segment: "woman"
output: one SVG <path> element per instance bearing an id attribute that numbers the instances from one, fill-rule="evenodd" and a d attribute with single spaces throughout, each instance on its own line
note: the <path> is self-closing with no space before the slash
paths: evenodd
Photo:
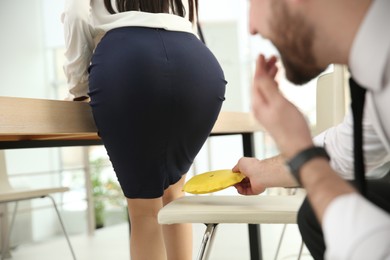
<path id="1" fill-rule="evenodd" d="M 211 52 L 196 36 L 197 0 L 131 0 L 67 0 L 64 13 L 62 18 L 64 23 L 67 60 L 64 69 L 69 84 L 70 96 L 74 101 L 90 100 L 95 122 L 126 198 L 132 227 L 130 243 L 131 260 L 144 259 L 148 260 L 173 259 L 183 260 L 192 258 L 192 234 L 190 224 L 180 225 L 160 226 L 157 221 L 157 213 L 165 204 L 184 195 L 182 191 L 185 175 L 208 136 L 217 118 L 224 99 L 226 81 L 219 64 Z"/>

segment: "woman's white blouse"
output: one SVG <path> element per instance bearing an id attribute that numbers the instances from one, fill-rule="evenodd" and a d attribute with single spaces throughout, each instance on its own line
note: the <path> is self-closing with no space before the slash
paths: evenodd
<path id="1" fill-rule="evenodd" d="M 64 71 L 67 79 L 70 95 L 66 98 L 71 100 L 78 97 L 87 96 L 88 88 L 88 67 L 94 50 L 97 44 L 107 31 L 116 28 L 130 26 L 137 26 L 166 29 L 165 30 L 188 32 L 196 34 L 196 26 L 188 20 L 188 12 L 184 18 L 176 15 L 163 13 L 156 14 L 143 12 L 133 11 L 111 14 L 106 9 L 104 5 L 104 0 L 66 0 L 64 11 L 61 17 L 64 27 L 65 51 L 66 62 L 64 64 Z M 184 6 L 188 11 L 188 2 L 184 1 Z"/>

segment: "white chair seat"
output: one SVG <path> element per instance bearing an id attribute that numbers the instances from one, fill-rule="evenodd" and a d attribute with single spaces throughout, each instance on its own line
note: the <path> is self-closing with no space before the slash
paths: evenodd
<path id="1" fill-rule="evenodd" d="M 54 187 L 52 188 L 47 188 L 31 189 L 25 188 L 27 189 L 13 189 L 13 188 L 10 190 L 0 191 L 0 203 L 2 203 L 14 201 L 24 200 L 44 197 L 50 194 L 61 192 L 65 192 L 69 191 L 69 187 Z"/>
<path id="2" fill-rule="evenodd" d="M 296 223 L 297 212 L 303 200 L 304 196 L 297 195 L 291 196 L 235 196 L 185 196 L 170 203 L 160 210 L 158 217 L 159 224 L 192 223 L 247 223 L 252 224 L 279 223 L 283 224 L 292 223 Z"/>

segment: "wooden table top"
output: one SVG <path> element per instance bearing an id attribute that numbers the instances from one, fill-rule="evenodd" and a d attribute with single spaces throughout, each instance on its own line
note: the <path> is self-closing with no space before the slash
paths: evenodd
<path id="1" fill-rule="evenodd" d="M 15 141 L 38 140 L 98 140 L 97 131 L 92 115 L 89 104 L 83 102 L 79 102 L 56 100 L 25 98 L 9 97 L 0 97 L 0 141 Z M 242 112 L 232 112 L 222 111 L 219 116 L 211 134 L 216 135 L 251 133 L 264 130 L 261 126 L 250 113 Z"/>

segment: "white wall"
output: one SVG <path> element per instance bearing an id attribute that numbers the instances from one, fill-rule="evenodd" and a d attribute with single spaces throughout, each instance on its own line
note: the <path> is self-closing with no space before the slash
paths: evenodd
<path id="1" fill-rule="evenodd" d="M 40 4 L 41 0 L 1 0 L 0 7 L 0 29 L 1 33 L 0 50 L 0 95 L 5 96 L 30 97 L 46 97 L 46 88 L 44 54 L 42 18 L 42 9 Z"/>
<path id="2" fill-rule="evenodd" d="M 247 19 L 248 14 L 247 11 L 248 6 L 247 1 L 235 0 L 203 0 L 199 2 L 199 19 L 205 35 L 207 45 L 214 54 L 220 63 L 224 71 L 226 79 L 228 82 L 226 90 L 226 98 L 222 109 L 226 111 L 249 111 L 248 100 L 250 81 L 251 83 L 251 60 L 249 48 L 248 26 Z"/>

